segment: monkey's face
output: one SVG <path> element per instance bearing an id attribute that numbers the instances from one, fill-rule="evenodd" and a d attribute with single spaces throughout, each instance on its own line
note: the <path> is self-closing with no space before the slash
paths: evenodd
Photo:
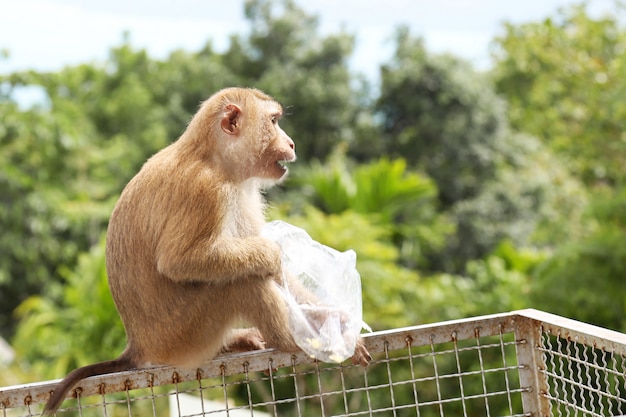
<path id="1" fill-rule="evenodd" d="M 259 128 L 257 138 L 253 139 L 259 147 L 257 165 L 254 176 L 267 180 L 274 181 L 279 181 L 285 177 L 288 171 L 286 164 L 295 161 L 296 157 L 295 150 L 295 145 L 293 141 L 282 129 L 279 125 L 279 121 L 283 113 L 282 107 L 278 103 L 271 101 L 259 101 L 257 110 L 255 113 L 256 124 Z"/>
<path id="2" fill-rule="evenodd" d="M 279 181 L 285 177 L 288 172 L 287 164 L 296 160 L 295 145 L 291 138 L 278 126 L 278 121 L 271 123 L 273 124 L 272 135 L 261 161 L 259 174 L 266 179 Z"/>
<path id="3" fill-rule="evenodd" d="M 242 181 L 252 178 L 259 178 L 268 185 L 272 185 L 285 177 L 288 171 L 286 164 L 295 161 L 296 157 L 294 141 L 282 130 L 278 123 L 283 113 L 282 107 L 275 101 L 255 98 L 244 103 L 231 103 L 225 106 L 220 124 L 224 136 L 220 141 L 221 145 L 218 151 L 222 156 L 226 170 L 230 173 L 232 178 Z"/>

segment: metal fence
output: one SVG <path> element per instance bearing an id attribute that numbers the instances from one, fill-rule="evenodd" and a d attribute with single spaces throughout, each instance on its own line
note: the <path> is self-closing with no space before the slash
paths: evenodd
<path id="1" fill-rule="evenodd" d="M 626 335 L 534 310 L 523 310 L 514 312 L 373 333 L 365 336 L 366 343 L 375 360 L 365 369 L 350 364 L 332 365 L 319 363 L 300 353 L 295 355 L 271 350 L 219 357 L 195 371 L 164 367 L 87 378 L 72 392 L 59 411 L 57 416 L 211 416 L 215 417 L 318 416 L 424 416 L 617 416 L 626 414 Z M 44 382 L 0 389 L 0 417 L 38 416 L 55 382 Z"/>

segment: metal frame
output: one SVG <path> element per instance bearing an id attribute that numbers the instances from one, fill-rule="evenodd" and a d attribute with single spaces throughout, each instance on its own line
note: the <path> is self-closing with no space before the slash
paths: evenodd
<path id="1" fill-rule="evenodd" d="M 169 415 L 163 406 L 166 398 L 177 416 L 310 416 L 475 416 L 617 416 L 626 414 L 626 335 L 539 311 L 528 309 L 513 312 L 377 332 L 363 336 L 374 361 L 365 369 L 349 364 L 334 365 L 318 363 L 302 352 L 294 354 L 268 350 L 218 357 L 195 370 L 161 367 L 86 378 L 69 395 L 58 415 L 152 416 Z M 39 416 L 43 405 L 58 381 L 46 382 L 0 388 L 0 417 Z M 196 411 L 187 413 L 182 405 L 188 397 L 188 393 L 198 400 Z M 222 401 L 216 410 L 207 404 L 209 399 Z"/>

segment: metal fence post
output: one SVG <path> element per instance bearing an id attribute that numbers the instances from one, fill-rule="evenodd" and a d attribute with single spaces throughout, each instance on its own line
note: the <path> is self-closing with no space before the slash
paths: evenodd
<path id="1" fill-rule="evenodd" d="M 550 417 L 550 404 L 548 399 L 544 394 L 548 392 L 548 384 L 547 377 L 545 372 L 546 368 L 545 359 L 540 349 L 542 343 L 541 328 L 540 322 L 534 320 L 526 317 L 516 316 L 515 337 L 517 342 L 521 342 L 516 345 L 518 362 L 521 367 L 519 371 L 520 383 L 520 387 L 524 389 L 522 393 L 523 410 L 525 414 L 534 417 Z"/>

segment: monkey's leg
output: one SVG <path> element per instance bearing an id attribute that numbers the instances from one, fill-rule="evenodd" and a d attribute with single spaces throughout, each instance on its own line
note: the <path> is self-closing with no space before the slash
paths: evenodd
<path id="1" fill-rule="evenodd" d="M 248 288 L 245 295 L 241 297 L 241 301 L 245 303 L 245 307 L 243 310 L 244 318 L 258 328 L 265 342 L 266 347 L 291 352 L 300 350 L 294 340 L 289 327 L 288 308 L 285 301 L 280 293 L 281 289 L 275 281 L 271 280 L 259 280 L 255 282 L 253 286 Z"/>

